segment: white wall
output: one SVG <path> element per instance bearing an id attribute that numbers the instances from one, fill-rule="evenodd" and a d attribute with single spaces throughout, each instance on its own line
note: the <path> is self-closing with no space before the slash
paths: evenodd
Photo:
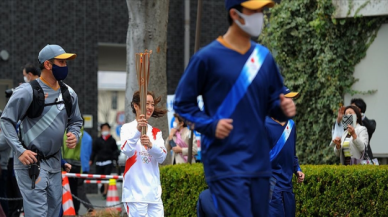
<path id="1" fill-rule="evenodd" d="M 125 91 L 118 91 L 117 109 L 113 109 L 111 108 L 112 102 L 112 92 L 114 91 L 106 90 L 99 90 L 98 95 L 98 121 L 99 125 L 101 124 L 107 122 L 111 125 L 111 133 L 114 138 L 118 141 L 120 140 L 119 136 L 116 134 L 116 130 L 117 124 L 116 122 L 117 112 L 125 111 Z"/>
<path id="2" fill-rule="evenodd" d="M 125 111 L 125 99 L 126 71 L 126 44 L 106 44 L 100 43 L 98 47 L 98 117 L 98 121 L 99 125 L 102 123 L 108 122 L 111 126 L 111 133 L 114 138 L 119 142 L 119 137 L 116 133 L 117 122 L 116 122 L 117 112 L 121 112 Z M 117 91 L 117 109 L 112 109 L 112 92 L 114 92 Z"/>
<path id="3" fill-rule="evenodd" d="M 358 11 L 357 15 L 368 16 L 384 16 L 388 15 L 388 1 L 386 0 L 332 0 L 333 3 L 336 8 L 336 10 L 334 13 L 334 17 L 339 18 L 351 17 L 350 18 L 354 17 L 356 12 Z M 352 6 L 352 8 L 349 14 L 348 13 L 350 3 Z"/>
<path id="4" fill-rule="evenodd" d="M 352 89 L 362 91 L 373 90 L 377 89 L 376 93 L 369 95 L 356 95 L 352 96 L 348 95 L 345 96 L 345 104 L 348 105 L 351 98 L 363 98 L 367 105 L 366 116 L 371 119 L 375 119 L 377 123 L 376 131 L 373 135 L 371 142 L 371 146 L 374 153 L 377 157 L 388 157 L 388 137 L 385 135 L 388 135 L 388 58 L 388 24 L 384 24 L 379 31 L 377 37 L 368 49 L 366 57 L 357 65 L 353 76 L 360 80 L 352 86 Z"/>

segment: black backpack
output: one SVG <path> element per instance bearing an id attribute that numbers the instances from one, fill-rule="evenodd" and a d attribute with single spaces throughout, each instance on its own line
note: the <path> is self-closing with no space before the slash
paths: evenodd
<path id="1" fill-rule="evenodd" d="M 72 103 L 71 96 L 69 92 L 68 87 L 62 81 L 58 81 L 59 83 L 62 95 L 63 101 L 61 101 L 45 104 L 45 97 L 44 92 L 42 88 L 37 80 L 32 80 L 34 81 L 29 82 L 33 90 L 33 99 L 26 113 L 21 120 L 23 120 L 26 116 L 30 118 L 36 118 L 40 116 L 43 112 L 45 106 L 49 106 L 64 103 L 66 110 L 66 111 L 68 118 L 70 117 L 72 109 Z M 22 138 L 22 132 L 21 134 L 20 123 L 18 133 L 19 140 L 24 148 L 28 149 L 27 148 Z M 46 159 L 50 158 L 54 156 L 55 156 L 56 152 L 55 154 L 43 158 Z"/>
<path id="2" fill-rule="evenodd" d="M 58 81 L 59 85 L 61 88 L 61 90 L 63 101 L 56 102 L 50 103 L 45 104 L 45 98 L 44 93 L 42 88 L 37 80 L 34 80 L 29 83 L 31 85 L 33 93 L 32 96 L 32 102 L 25 115 L 26 116 L 30 118 L 36 118 L 42 115 L 43 110 L 45 106 L 49 106 L 64 103 L 66 109 L 67 117 L 70 117 L 72 108 L 72 103 L 70 94 L 69 90 L 66 85 L 66 84 L 61 81 Z"/>
<path id="3" fill-rule="evenodd" d="M 45 104 L 45 96 L 42 88 L 37 80 L 32 80 L 34 81 L 29 82 L 33 90 L 33 99 L 25 115 L 26 116 L 30 118 L 36 118 L 40 116 L 41 116 L 45 106 L 49 106 L 64 103 L 66 110 L 67 116 L 70 117 L 72 110 L 72 100 L 67 85 L 61 81 L 58 81 L 59 83 L 62 95 L 63 101 L 61 101 Z"/>

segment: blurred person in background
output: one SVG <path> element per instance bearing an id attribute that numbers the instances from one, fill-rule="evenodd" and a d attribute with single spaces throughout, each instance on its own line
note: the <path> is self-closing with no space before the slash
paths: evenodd
<path id="1" fill-rule="evenodd" d="M 1 129 L 0 130 L 0 197 L 7 198 L 7 191 L 8 171 L 8 167 L 9 157 L 11 153 L 11 146 L 8 145 L 6 141 L 5 137 Z M 1 205 L 5 214 L 9 213 L 8 205 L 8 201 L 6 200 L 0 200 Z M 0 117 L 2 112 L 0 109 Z"/>
<path id="2" fill-rule="evenodd" d="M 89 162 L 89 166 L 95 162 L 96 166 L 96 173 L 103 175 L 110 175 L 112 171 L 113 166 L 113 162 L 115 159 L 115 154 L 118 149 L 116 142 L 116 140 L 112 137 L 110 132 L 111 128 L 108 123 L 104 123 L 100 125 L 101 136 L 96 139 L 93 144 L 91 157 Z M 100 190 L 105 200 L 107 194 L 108 188 L 108 184 L 103 184 Z"/>
<path id="3" fill-rule="evenodd" d="M 83 135 L 81 145 L 81 167 L 82 173 L 87 174 L 90 172 L 90 167 L 89 163 L 92 151 L 92 138 L 89 133 L 85 130 L 83 130 Z M 90 203 L 89 199 L 87 198 L 85 189 L 84 182 L 85 179 L 81 178 L 83 179 L 79 179 L 77 192 L 80 199 L 88 203 L 90 204 L 83 203 L 82 203 L 88 211 L 90 213 L 94 211 L 94 208 Z M 84 122 L 83 125 L 84 127 Z"/>
<path id="4" fill-rule="evenodd" d="M 62 157 L 64 161 L 71 165 L 70 173 L 81 173 L 81 164 L 80 157 L 81 147 L 81 143 L 83 135 L 83 126 L 80 131 L 79 138 L 79 139 L 75 147 L 71 149 L 67 147 L 66 142 L 68 138 L 67 139 L 66 132 L 63 137 L 62 153 Z M 78 189 L 78 182 L 82 179 L 80 179 L 76 177 L 69 177 L 68 179 L 71 192 L 73 194 L 78 197 L 79 197 L 77 189 Z M 77 215 L 78 215 L 78 211 L 80 206 L 80 201 L 75 199 L 74 201 L 73 199 L 74 208 Z"/>
<path id="5" fill-rule="evenodd" d="M 40 72 L 33 64 L 29 63 L 25 65 L 23 69 L 23 74 L 24 82 L 26 82 L 27 83 L 40 77 Z"/>
<path id="6" fill-rule="evenodd" d="M 298 159 L 296 155 L 296 141 L 297 135 L 296 130 L 296 126 L 293 120 L 291 119 L 287 121 L 279 121 L 272 117 L 266 116 L 265 125 L 270 144 L 271 151 L 269 152 L 272 170 L 272 176 L 270 180 L 270 190 L 269 217 L 291 217 L 295 216 L 296 206 L 295 196 L 293 192 L 293 188 L 292 179 L 294 174 L 296 175 L 298 183 L 300 183 L 304 181 L 305 176 L 300 167 Z M 284 94 L 286 98 L 294 99 L 300 95 L 296 92 L 291 92 L 288 88 L 285 88 Z"/>
<path id="7" fill-rule="evenodd" d="M 376 120 L 367 118 L 365 114 L 367 106 L 363 99 L 359 98 L 352 98 L 350 104 L 353 106 L 357 107 L 360 113 L 361 113 L 362 121 L 362 125 L 366 127 L 367 128 L 368 136 L 368 145 L 367 145 L 365 153 L 368 155 L 369 159 L 373 159 L 373 152 L 370 145 L 370 141 L 374 132 L 375 132 L 376 126 Z M 332 137 L 333 139 L 338 136 L 340 137 L 342 134 L 343 129 L 344 129 L 342 125 L 342 119 L 344 112 L 345 107 L 343 106 L 339 109 L 336 121 L 334 124 L 332 131 Z"/>
<path id="8" fill-rule="evenodd" d="M 165 145 L 167 149 L 167 152 L 173 151 L 172 158 L 172 164 L 176 164 L 187 163 L 188 157 L 188 145 L 190 141 L 191 137 L 191 130 L 189 130 L 183 118 L 181 118 L 178 114 L 174 114 L 175 119 L 173 124 L 173 128 L 171 129 L 170 134 L 167 140 L 166 141 Z M 193 140 L 192 155 L 192 161 L 190 162 L 195 162 L 195 157 L 194 157 L 197 153 L 197 142 L 194 134 Z"/>
<path id="9" fill-rule="evenodd" d="M 366 127 L 362 126 L 362 117 L 360 112 L 358 108 L 354 106 L 347 106 L 344 110 L 344 115 L 348 115 L 355 116 L 356 123 L 349 125 L 345 126 L 345 130 L 341 136 L 337 136 L 330 142 L 330 147 L 334 147 L 334 152 L 340 159 L 341 164 L 345 165 L 349 165 L 358 164 L 363 159 L 363 155 L 369 141 L 367 129 Z"/>

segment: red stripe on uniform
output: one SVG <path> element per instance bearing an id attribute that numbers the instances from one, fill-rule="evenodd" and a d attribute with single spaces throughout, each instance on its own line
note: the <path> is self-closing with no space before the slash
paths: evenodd
<path id="1" fill-rule="evenodd" d="M 126 140 L 125 142 L 121 148 L 122 151 L 125 146 L 127 142 Z"/>
<path id="2" fill-rule="evenodd" d="M 132 166 L 133 166 L 137 159 L 137 151 L 135 151 L 135 154 L 131 157 L 128 159 L 127 160 L 125 165 L 125 169 L 123 174 L 123 178 L 124 178 L 126 174 Z"/>
<path id="3" fill-rule="evenodd" d="M 152 131 L 153 136 L 154 140 L 156 140 L 156 136 L 158 132 L 159 132 L 161 131 L 157 128 L 153 128 Z"/>

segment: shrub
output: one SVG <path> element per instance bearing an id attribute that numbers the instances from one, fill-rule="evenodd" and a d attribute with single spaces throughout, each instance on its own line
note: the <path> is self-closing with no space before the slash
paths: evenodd
<path id="1" fill-rule="evenodd" d="M 296 204 L 297 216 L 388 216 L 388 194 L 386 194 L 388 183 L 388 178 L 387 174 L 388 166 L 328 166 L 323 165 L 321 166 L 302 166 L 302 170 L 306 174 L 306 178 L 303 184 L 295 184 L 296 180 L 294 177 L 294 191 L 296 198 Z"/>
<path id="2" fill-rule="evenodd" d="M 161 179 L 162 187 L 162 198 L 164 206 L 165 216 L 196 216 L 196 202 L 200 193 L 207 188 L 206 181 L 205 183 L 203 168 L 202 164 L 180 164 L 178 165 L 164 166 L 160 168 Z"/>
<path id="3" fill-rule="evenodd" d="M 320 165 L 318 166 L 306 165 L 301 167 L 306 176 L 305 181 L 301 184 L 296 184 L 296 177 L 293 178 L 294 186 L 294 191 L 296 198 L 296 216 L 388 216 L 388 194 L 386 193 L 388 186 L 388 178 L 387 174 L 388 166 L 350 166 Z M 162 196 L 165 212 L 165 216 L 196 216 L 196 202 L 201 191 L 207 188 L 204 178 L 203 168 L 202 164 L 180 164 L 182 165 L 167 166 L 161 167 Z"/>

